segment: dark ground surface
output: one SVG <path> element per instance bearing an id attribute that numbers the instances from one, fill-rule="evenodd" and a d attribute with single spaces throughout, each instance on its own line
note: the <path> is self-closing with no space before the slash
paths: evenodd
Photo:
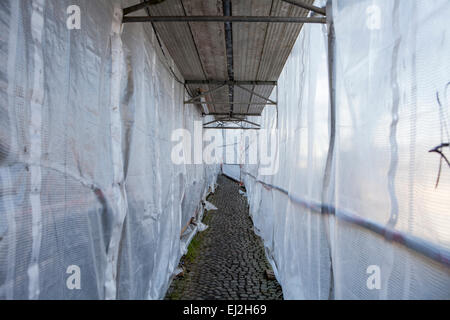
<path id="1" fill-rule="evenodd" d="M 262 240 L 253 232 L 253 224 L 249 215 L 246 197 L 239 194 L 239 184 L 221 175 L 218 180 L 218 187 L 215 193 L 207 200 L 216 206 L 219 210 L 207 212 L 203 221 L 209 228 L 205 231 L 198 234 L 191 243 L 187 255 L 183 257 L 181 263 L 185 270 L 184 275 L 174 279 L 165 299 L 172 300 L 188 300 L 192 299 L 219 300 L 237 299 L 246 300 L 271 300 L 282 299 L 282 289 L 276 280 L 268 280 L 265 271 L 271 268 L 265 256 Z"/>

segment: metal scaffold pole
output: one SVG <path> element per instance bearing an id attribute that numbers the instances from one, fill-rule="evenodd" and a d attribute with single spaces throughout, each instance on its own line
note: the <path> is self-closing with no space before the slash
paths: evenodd
<path id="1" fill-rule="evenodd" d="M 329 92 L 329 128 L 330 132 L 329 137 L 329 146 L 325 171 L 323 180 L 322 199 L 322 213 L 327 213 L 329 218 L 335 216 L 335 205 L 333 200 L 335 191 L 331 184 L 334 182 L 333 171 L 334 173 L 333 166 L 336 132 L 336 68 L 335 61 L 336 57 L 335 40 L 336 42 L 333 15 L 332 0 L 327 0 L 326 11 L 328 47 L 328 70 Z M 329 299 L 334 299 L 334 277 L 332 255 L 330 236 L 328 229 L 326 229 L 327 236 L 330 248 L 330 282 Z"/>
<path id="2" fill-rule="evenodd" d="M 327 12 L 326 19 L 327 17 L 328 56 L 328 70 L 329 92 L 329 97 L 330 101 L 329 106 L 329 124 L 330 136 L 328 154 L 323 183 L 322 203 L 329 203 L 327 197 L 330 193 L 330 189 L 333 159 L 335 145 L 336 123 L 336 84 L 335 86 L 336 79 L 335 56 L 335 34 L 332 10 L 332 0 L 328 0 L 326 8 Z M 334 212 L 327 212 L 332 214 Z"/>

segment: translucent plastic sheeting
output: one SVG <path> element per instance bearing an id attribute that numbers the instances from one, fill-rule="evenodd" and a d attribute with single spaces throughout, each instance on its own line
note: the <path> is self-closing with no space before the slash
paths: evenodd
<path id="1" fill-rule="evenodd" d="M 279 170 L 272 175 L 259 175 L 260 165 L 245 165 L 241 173 L 247 189 L 251 213 L 257 229 L 264 240 L 267 252 L 287 299 L 418 299 L 428 298 L 450 299 L 450 204 L 449 200 L 450 168 L 440 154 L 428 151 L 449 142 L 449 100 L 448 96 L 450 60 L 449 22 L 450 4 L 446 1 L 375 1 L 332 1 L 336 32 L 336 142 L 334 148 L 330 188 L 323 193 L 324 177 L 330 140 L 329 97 L 327 63 L 327 31 L 325 26 L 311 25 L 304 26 L 279 80 L 279 96 L 278 115 L 273 108 L 266 107 L 262 117 L 263 128 L 278 128 Z M 324 207 L 333 208 L 335 215 L 321 213 Z M 405 241 L 412 237 L 416 241 L 410 249 Z M 440 149 L 449 157 L 449 147 Z M 433 259 L 426 252 L 434 252 Z"/>
<path id="2" fill-rule="evenodd" d="M 330 262 L 328 242 L 326 238 L 325 221 L 321 215 L 302 208 L 290 201 L 288 195 L 266 185 L 273 185 L 288 191 L 294 195 L 321 202 L 323 174 L 327 156 L 328 144 L 328 88 L 325 27 L 318 25 L 305 25 L 295 45 L 278 82 L 278 122 L 275 108 L 266 107 L 262 118 L 263 128 L 278 129 L 279 170 L 272 175 L 258 176 L 259 166 L 245 165 L 242 176 L 246 186 L 250 205 L 250 209 L 255 225 L 265 242 L 267 253 L 272 262 L 277 277 L 283 288 L 284 297 L 288 299 L 327 299 L 330 291 Z M 258 183 L 256 178 L 267 184 Z M 271 97 L 276 100 L 276 92 Z"/>
<path id="3" fill-rule="evenodd" d="M 201 122 L 201 113 L 194 108 L 183 105 L 185 90 L 172 73 L 182 80 L 170 58 L 162 53 L 150 24 L 121 25 L 121 8 L 136 3 L 115 1 L 10 0 L 0 2 L 0 83 L 0 299 L 157 299 L 163 297 L 181 255 L 180 236 L 182 229 L 202 207 L 200 203 L 214 183 L 220 166 L 174 165 L 170 158 L 173 145 L 171 134 L 177 128 L 193 129 L 195 119 Z M 72 5 L 80 6 L 81 30 L 69 30 L 67 8 Z M 80 270 L 80 291 L 67 284 L 73 270 Z"/>
<path id="4" fill-rule="evenodd" d="M 223 164 L 222 169 L 223 174 L 237 181 L 241 181 L 241 172 L 240 165 L 238 164 L 233 165 L 229 164 Z"/>
<path id="5" fill-rule="evenodd" d="M 422 240 L 440 251 L 443 260 L 450 261 L 450 167 L 439 154 L 428 152 L 450 139 L 449 132 L 450 120 L 449 116 L 450 54 L 449 19 L 450 5 L 449 1 L 402 1 L 354 1 L 338 1 L 334 10 L 337 39 L 337 141 L 335 159 L 335 205 L 337 211 L 350 210 L 362 217 Z M 337 298 L 364 298 L 377 299 L 450 298 L 450 269 L 440 264 L 364 230 L 351 226 L 337 219 L 332 226 L 333 266 L 336 286 L 335 293 Z M 366 268 L 370 265 L 378 265 L 381 269 L 381 290 L 368 290 L 363 285 L 367 279 Z M 449 157 L 450 147 L 441 150 Z"/>

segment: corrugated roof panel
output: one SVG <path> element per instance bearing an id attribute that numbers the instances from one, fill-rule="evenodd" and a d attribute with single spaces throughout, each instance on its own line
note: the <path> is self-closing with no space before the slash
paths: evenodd
<path id="1" fill-rule="evenodd" d="M 269 25 L 268 23 L 233 23 L 233 50 L 234 55 L 235 79 L 240 80 L 256 80 L 265 43 L 267 30 Z M 238 16 L 271 16 L 272 0 L 249 0 L 247 1 L 237 1 L 233 2 L 233 15 Z"/>
<path id="2" fill-rule="evenodd" d="M 189 23 L 191 29 L 194 42 L 207 79 L 222 80 L 228 80 L 224 24 L 215 22 L 208 23 L 196 22 Z M 223 16 L 223 5 L 221 0 L 212 1 L 196 0 L 183 0 L 182 3 L 183 4 L 187 15 L 202 16 Z M 208 100 L 219 102 L 228 101 L 228 90 L 222 89 L 213 93 L 212 95 L 208 96 Z M 224 112 L 225 105 L 211 105 L 208 107 L 216 112 Z M 217 86 L 211 85 L 208 90 L 214 89 Z M 182 63 L 189 63 L 188 60 Z"/>
<path id="3" fill-rule="evenodd" d="M 168 50 L 180 71 L 185 78 L 190 78 L 205 79 L 205 75 L 203 69 L 192 35 L 189 24 L 184 22 L 172 22 L 170 23 L 154 23 L 155 28 Z M 185 12 L 184 8 L 180 0 L 166 0 L 165 2 L 149 7 L 150 14 L 154 16 L 177 15 L 184 16 Z"/>
<path id="4" fill-rule="evenodd" d="M 184 78 L 190 80 L 228 80 L 225 34 L 225 24 L 216 22 L 207 23 L 195 22 L 159 22 L 154 24 L 157 31 Z M 299 34 L 302 24 L 284 23 L 232 23 L 233 35 L 233 71 L 235 80 L 246 80 L 277 81 Z M 210 16 L 223 15 L 223 0 L 166 0 L 165 2 L 149 7 L 150 14 L 156 16 L 182 16 L 187 15 Z M 232 14 L 236 16 L 307 16 L 308 11 L 280 0 L 247 0 L 232 2 Z M 261 102 L 262 99 L 239 88 L 234 88 L 234 102 Z M 229 94 L 228 87 L 223 88 L 206 97 L 207 101 L 229 102 Z M 234 113 L 260 113 L 264 106 L 246 105 L 234 105 Z M 274 86 L 247 86 L 247 88 L 269 98 L 273 90 Z M 230 105 L 217 105 L 208 107 L 211 112 L 226 113 L 230 111 Z M 203 92 L 214 89 L 215 85 L 189 85 L 192 91 L 199 89 Z M 315 0 L 302 0 L 311 5 Z"/>

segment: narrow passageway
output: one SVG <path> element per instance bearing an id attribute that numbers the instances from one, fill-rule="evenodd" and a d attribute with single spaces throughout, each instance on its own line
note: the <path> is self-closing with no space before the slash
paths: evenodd
<path id="1" fill-rule="evenodd" d="M 266 270 L 271 269 L 265 255 L 262 241 L 254 232 L 245 197 L 239 193 L 239 187 L 237 183 L 221 175 L 218 180 L 218 188 L 215 194 L 208 199 L 217 207 L 217 211 L 208 212 L 203 221 L 209 228 L 195 237 L 190 246 L 189 251 L 181 262 L 185 270 L 183 275 L 175 279 L 168 291 L 166 299 L 206 299 L 211 300 L 218 299 L 222 300 L 231 299 L 267 300 L 282 299 L 282 289 L 276 280 L 269 280 L 266 275 Z"/>

